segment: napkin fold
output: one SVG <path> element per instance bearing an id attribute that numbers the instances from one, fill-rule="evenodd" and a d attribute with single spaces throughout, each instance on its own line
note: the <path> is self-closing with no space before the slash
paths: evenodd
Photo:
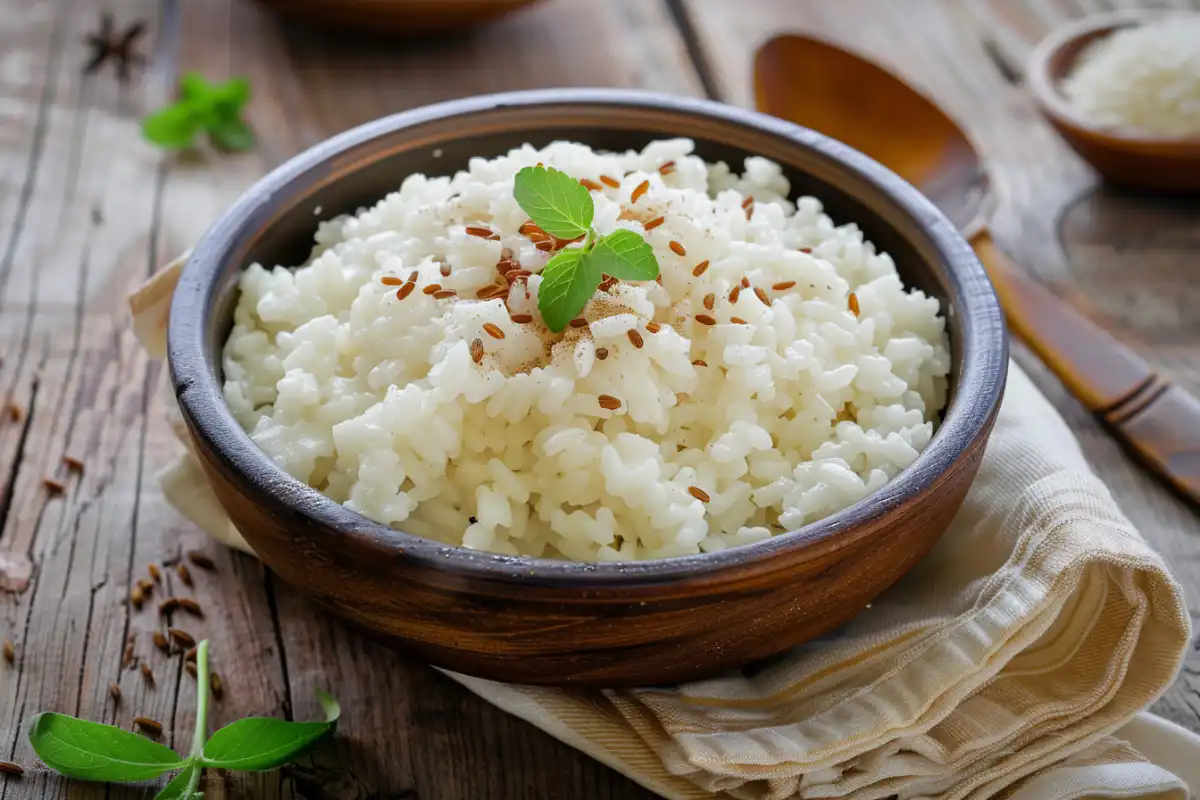
<path id="1" fill-rule="evenodd" d="M 933 551 L 906 577 L 846 626 L 752 669 L 679 686 L 613 690 L 573 690 L 507 685 L 447 672 L 472 692 L 576 747 L 671 800 L 720 797 L 742 800 L 1007 797 L 1024 800 L 1106 797 L 1187 798 L 1186 774 L 1200 764 L 1200 737 L 1140 712 L 1165 691 L 1178 672 L 1192 633 L 1183 594 L 1164 563 L 1120 512 L 1106 488 L 1091 472 L 1069 428 L 1016 364 L 1010 366 L 1007 392 L 976 481 L 958 515 Z M 250 552 L 213 495 L 190 451 L 161 476 L 164 494 L 175 507 L 220 542 Z M 151 356 L 165 353 L 166 319 L 181 263 L 178 259 L 130 296 L 135 333 Z M 1147 744 L 1171 756 L 1156 766 L 1127 739 Z M 186 446 L 189 440 L 172 402 L 173 426 Z"/>

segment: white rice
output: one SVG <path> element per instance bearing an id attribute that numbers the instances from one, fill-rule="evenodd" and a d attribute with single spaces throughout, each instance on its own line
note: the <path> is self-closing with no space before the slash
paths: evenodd
<path id="1" fill-rule="evenodd" d="M 500 553 L 594 561 L 662 558 L 724 549 L 765 539 L 843 509 L 882 486 L 914 460 L 930 439 L 945 399 L 950 352 L 937 300 L 903 287 L 890 256 L 876 251 L 854 224 L 836 226 L 813 197 L 788 202 L 789 185 L 776 163 L 748 158 L 743 177 L 691 155 L 691 140 L 651 142 L 642 152 L 603 153 L 562 141 L 540 150 L 527 146 L 493 160 L 477 158 L 453 178 L 413 175 L 374 207 L 321 224 L 311 260 L 299 268 L 251 266 L 245 273 L 224 360 L 226 401 L 253 439 L 281 468 L 366 517 L 430 539 Z M 616 177 L 621 186 L 592 192 L 599 234 L 664 216 L 666 221 L 646 234 L 662 267 L 662 283 L 621 283 L 595 296 L 583 313 L 590 326 L 550 335 L 537 315 L 538 274 L 548 257 L 517 229 L 528 219 L 512 196 L 514 173 L 542 161 L 578 178 Z M 503 247 L 533 274 L 505 298 L 477 301 L 476 291 L 496 280 Z M 381 278 L 415 272 L 419 287 L 403 300 Z M 727 298 L 743 277 L 768 294 L 770 308 L 745 288 L 734 305 Z M 709 292 L 716 296 L 711 328 L 695 321 Z M 420 288 L 435 283 L 458 292 L 459 298 L 435 299 Z M 499 241 L 465 234 L 467 225 L 485 225 L 500 233 Z M 629 214 L 631 192 L 645 179 L 651 186 Z M 469 346 L 478 338 L 486 348 L 481 364 L 474 363 Z M 487 321 L 504 331 L 503 341 L 482 332 Z M 601 408 L 601 394 L 619 399 L 617 410 Z M 515 324 L 509 314 L 532 313 L 533 323 Z M 630 329 L 640 331 L 644 347 L 631 344 Z M 672 160 L 677 168 L 664 177 L 656 170 Z M 673 239 L 687 250 L 682 258 L 668 247 Z M 699 278 L 692 271 L 704 259 L 711 265 Z M 860 310 L 848 310 L 852 291 Z M 742 205 L 753 196 L 750 219 Z M 446 278 L 436 258 L 451 266 Z"/>
<path id="2" fill-rule="evenodd" d="M 1200 14 L 1181 13 L 1149 24 L 1125 28 L 1091 43 L 1080 56 L 1076 66 L 1062 86 L 1066 97 L 1086 118 L 1103 127 L 1131 130 L 1163 137 L 1200 137 Z"/>

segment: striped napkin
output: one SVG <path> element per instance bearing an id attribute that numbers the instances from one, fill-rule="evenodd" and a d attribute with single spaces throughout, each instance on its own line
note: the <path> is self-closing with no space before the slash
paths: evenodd
<path id="1" fill-rule="evenodd" d="M 923 797 L 1055 800 L 1090 797 L 1187 799 L 1189 780 L 1200 790 L 1200 737 L 1142 712 L 1172 683 L 1191 637 L 1183 593 L 1162 560 L 1123 516 L 1104 485 L 1093 475 L 1065 422 L 1016 365 L 1011 365 L 1006 396 L 983 462 L 966 502 L 939 544 L 911 573 L 844 628 L 755 668 L 685 685 L 627 690 L 567 690 L 507 685 L 450 673 L 469 690 L 603 762 L 670 800 Z M 250 552 L 213 497 L 194 458 L 186 452 L 163 476 L 162 488 L 170 503 L 216 539 Z M 164 353 L 166 317 L 180 266 L 176 261 L 130 297 L 138 338 L 153 356 Z M 177 416 L 172 422 L 184 443 L 187 437 Z"/>

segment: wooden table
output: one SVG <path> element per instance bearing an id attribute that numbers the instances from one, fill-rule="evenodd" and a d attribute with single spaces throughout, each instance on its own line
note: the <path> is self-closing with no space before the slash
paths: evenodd
<path id="1" fill-rule="evenodd" d="M 128 289 L 186 246 L 256 177 L 329 134 L 399 109 L 476 93 L 557 85 L 633 86 L 749 104 L 751 51 L 766 35 L 785 30 L 820 33 L 877 57 L 925 87 L 971 128 L 986 152 L 1003 202 L 993 228 L 1000 243 L 1032 271 L 1192 391 L 1200 393 L 1200 204 L 1124 196 L 1104 190 L 1038 118 L 1021 83 L 1020 66 L 1032 43 L 1061 20 L 1112 6 L 1107 0 L 804 0 L 550 0 L 477 32 L 442 40 L 367 42 L 280 23 L 248 0 L 0 0 L 0 401 L 20 409 L 20 419 L 0 419 L 0 565 L 10 591 L 0 591 L 0 635 L 16 642 L 17 664 L 0 664 L 0 758 L 35 764 L 21 725 L 33 711 L 53 709 L 126 726 L 137 713 L 165 721 L 164 741 L 184 746 L 194 721 L 193 685 L 178 664 L 151 647 L 156 613 L 129 609 L 128 590 L 150 563 L 172 564 L 190 547 L 212 553 L 218 571 L 196 574 L 195 594 L 208 616 L 189 628 L 209 639 L 226 688 L 214 724 L 250 713 L 305 718 L 317 713 L 313 689 L 331 688 L 346 711 L 338 738 L 298 767 L 266 775 L 209 778 L 208 796 L 339 798 L 641 798 L 649 793 L 538 731 L 494 709 L 424 666 L 355 635 L 281 584 L 255 561 L 211 545 L 159 497 L 154 476 L 178 450 L 165 422 L 164 365 L 146 359 L 130 335 L 124 299 Z M 1020 346 L 1016 355 L 1063 412 L 1126 512 L 1172 564 L 1195 604 L 1200 601 L 1200 517 L 1145 475 Z M 139 141 L 138 119 L 166 100 L 179 73 L 191 68 L 213 78 L 245 73 L 256 91 L 249 114 L 262 142 L 251 154 L 165 156 Z M 84 36 L 97 27 L 101 10 L 112 10 L 120 26 L 145 18 L 148 70 L 131 87 L 121 87 L 110 70 L 86 79 Z M 0 797 L 149 797 L 150 791 L 67 783 L 33 768 L 22 781 L 0 782 Z M 1194 655 L 1174 689 L 1155 706 L 1158 713 L 1200 729 L 1200 655 Z M 121 663 L 128 635 L 155 673 L 155 689 Z M 85 461 L 83 474 L 66 474 L 59 461 L 67 453 Z M 66 482 L 62 495 L 46 491 L 48 475 Z M 123 690 L 119 706 L 109 696 L 112 681 Z"/>

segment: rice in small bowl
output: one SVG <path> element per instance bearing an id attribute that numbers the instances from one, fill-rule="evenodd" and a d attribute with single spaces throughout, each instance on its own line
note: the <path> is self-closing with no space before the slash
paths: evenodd
<path id="1" fill-rule="evenodd" d="M 237 420 L 278 467 L 367 518 L 448 544 L 510 555 L 601 561 L 657 559 L 717 551 L 766 539 L 846 508 L 881 487 L 912 462 L 929 441 L 945 401 L 951 354 L 938 300 L 903 285 L 891 258 L 873 246 L 854 223 L 835 224 L 813 196 L 789 201 L 789 183 L 776 163 L 755 156 L 736 166 L 702 161 L 687 138 L 653 141 L 639 151 L 598 152 L 583 144 L 559 141 L 540 149 L 527 145 L 494 159 L 477 158 L 451 177 L 415 174 L 373 206 L 320 224 L 312 257 L 300 267 L 252 264 L 242 277 L 233 328 L 224 349 L 224 394 Z M 555 334 L 543 323 L 538 303 L 542 269 L 556 250 L 575 247 L 542 234 L 513 196 L 517 170 L 541 164 L 560 170 L 590 189 L 598 235 L 625 228 L 645 236 L 660 264 L 659 281 L 605 281 L 570 326 Z"/>

